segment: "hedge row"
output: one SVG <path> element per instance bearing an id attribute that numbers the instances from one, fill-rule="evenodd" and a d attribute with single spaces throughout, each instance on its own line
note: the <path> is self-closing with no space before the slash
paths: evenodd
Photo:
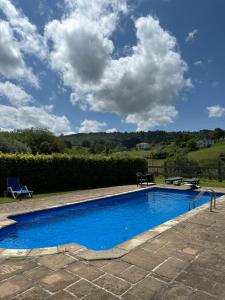
<path id="1" fill-rule="evenodd" d="M 113 158 L 103 157 L 99 158 L 91 157 L 84 157 L 70 156 L 65 154 L 59 155 L 42 155 L 0 154 L 0 193 L 2 194 L 6 187 L 6 177 L 11 176 L 19 177 L 22 185 L 26 185 L 36 193 L 72 190 L 109 186 L 131 184 L 136 182 L 136 171 L 146 172 L 147 168 L 147 164 L 146 160 L 138 158 Z"/>

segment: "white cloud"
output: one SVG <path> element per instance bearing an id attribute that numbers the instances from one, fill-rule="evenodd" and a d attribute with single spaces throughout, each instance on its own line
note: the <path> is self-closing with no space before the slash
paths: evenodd
<path id="1" fill-rule="evenodd" d="M 56 134 L 71 132 L 71 128 L 69 120 L 64 116 L 57 116 L 50 112 L 44 107 L 25 106 L 15 107 L 0 104 L 0 127 L 4 130 L 18 129 L 22 129 L 34 127 L 39 127 L 48 129 Z"/>
<path id="2" fill-rule="evenodd" d="M 173 120 L 177 117 L 178 113 L 174 106 L 161 106 L 157 107 L 157 106 L 141 114 L 134 113 L 127 116 L 125 120 L 125 123 L 129 123 L 136 124 L 137 126 L 137 131 L 146 131 L 150 129 L 155 127 L 164 125 L 164 126 L 168 124 L 173 123 Z"/>
<path id="3" fill-rule="evenodd" d="M 115 128 L 111 128 L 111 129 L 106 130 L 106 133 L 114 133 L 119 131 Z"/>
<path id="4" fill-rule="evenodd" d="M 4 82 L 0 82 L 0 100 L 2 96 L 3 97 L 7 98 L 12 105 L 17 106 L 25 105 L 32 101 L 32 96 L 25 92 L 22 87 L 16 85 L 8 81 Z"/>
<path id="5" fill-rule="evenodd" d="M 196 38 L 196 37 L 199 32 L 199 30 L 197 29 L 192 30 L 194 31 L 189 32 L 186 38 L 186 42 L 193 42 Z"/>
<path id="6" fill-rule="evenodd" d="M 100 132 L 102 129 L 103 128 L 107 125 L 105 122 L 100 122 L 96 120 L 90 120 L 86 119 L 81 123 L 81 127 L 79 129 L 79 133 L 83 133 L 96 132 Z"/>
<path id="7" fill-rule="evenodd" d="M 46 37 L 53 42 L 53 47 L 50 53 L 50 61 L 52 68 L 61 74 L 65 85 L 71 87 L 73 91 L 70 100 L 73 105 L 80 105 L 83 110 L 88 109 L 96 111 L 117 113 L 126 118 L 126 122 L 136 123 L 138 129 L 149 129 L 153 127 L 170 123 L 177 114 L 175 109 L 176 99 L 181 90 L 192 86 L 190 79 L 185 79 L 184 75 L 188 68 L 177 49 L 176 39 L 160 27 L 159 21 L 150 16 L 138 18 L 135 22 L 137 44 L 131 48 L 127 55 L 116 59 L 112 57 L 114 47 L 111 37 L 112 32 L 116 29 L 119 23 L 119 17 L 121 13 L 127 13 L 125 1 L 115 0 L 111 2 L 104 0 L 92 1 L 82 0 L 67 0 L 68 14 L 63 17 L 61 21 L 54 20 L 46 26 Z M 148 120 L 147 125 L 142 119 Z"/>
<path id="8" fill-rule="evenodd" d="M 16 33 L 17 41 L 19 45 L 21 50 L 27 53 L 35 54 L 37 56 L 41 58 L 45 58 L 47 54 L 45 44 L 43 37 L 39 34 L 37 29 L 35 25 L 31 23 L 27 17 L 8 0 L 0 0 L 0 8 L 3 12 L 7 19 L 14 33 Z"/>
<path id="9" fill-rule="evenodd" d="M 203 64 L 204 63 L 200 60 L 195 62 L 194 61 L 194 65 L 198 66 L 202 66 Z"/>
<path id="10" fill-rule="evenodd" d="M 0 21 L 0 74 L 7 78 L 17 78 L 15 79 L 23 78 L 25 79 L 37 87 L 39 85 L 37 77 L 33 74 L 31 69 L 26 66 L 23 56 L 20 50 L 20 47 L 13 34 L 13 32 L 8 22 L 4 21 Z"/>
<path id="11" fill-rule="evenodd" d="M 220 105 L 216 105 L 208 107 L 207 106 L 208 114 L 209 118 L 221 118 L 221 117 L 225 116 L 225 107 L 221 107 Z"/>

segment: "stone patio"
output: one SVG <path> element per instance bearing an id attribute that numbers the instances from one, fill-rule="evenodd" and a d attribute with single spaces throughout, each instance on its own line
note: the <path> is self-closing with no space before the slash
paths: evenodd
<path id="1" fill-rule="evenodd" d="M 9 258 L 0 255 L 0 299 L 55 299 L 65 300 L 69 299 L 100 300 L 126 299 L 133 300 L 172 300 L 176 299 L 201 300 L 225 299 L 225 201 L 219 201 L 215 211 L 210 213 L 209 209 L 199 210 L 197 214 L 161 233 L 154 238 L 138 246 L 127 254 L 118 259 L 106 259 L 86 261 L 79 256 L 79 249 L 75 248 L 68 250 L 65 246 L 62 253 L 32 257 Z M 104 195 L 134 190 L 135 186 L 107 188 L 81 192 L 77 194 L 71 194 L 38 200 L 36 199 L 0 205 L 0 217 L 19 210 L 24 211 L 30 207 L 41 208 L 48 207 L 62 203 L 73 202 Z"/>

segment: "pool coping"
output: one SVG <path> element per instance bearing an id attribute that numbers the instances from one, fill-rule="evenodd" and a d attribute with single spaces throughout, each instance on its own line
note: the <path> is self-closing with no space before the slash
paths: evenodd
<path id="1" fill-rule="evenodd" d="M 140 234 L 116 246 L 109 250 L 95 251 L 87 248 L 79 244 L 73 243 L 66 244 L 53 247 L 26 249 L 10 249 L 0 248 L 0 257 L 34 257 L 67 252 L 75 254 L 82 260 L 99 260 L 120 258 L 141 245 L 154 239 L 161 234 L 180 223 L 189 219 L 200 212 L 210 207 L 208 202 L 201 206 L 163 223 Z M 5 215 L 4 219 L 0 220 L 0 230 L 6 227 L 13 225 L 17 222 L 9 218 L 11 217 L 24 214 L 57 208 L 98 200 L 121 195 L 128 194 L 140 191 L 140 187 L 134 190 L 113 194 L 109 194 L 104 196 L 72 202 L 56 205 L 45 208 L 38 208 L 25 210 L 18 213 L 12 213 Z M 162 188 L 180 190 L 186 191 L 190 189 L 183 189 L 172 186 L 158 185 L 153 185 L 142 188 L 142 190 L 145 190 L 157 187 Z M 216 198 L 220 201 L 225 201 L 225 195 Z M 207 188 L 198 189 L 199 192 Z M 215 192 L 221 192 L 215 188 Z"/>

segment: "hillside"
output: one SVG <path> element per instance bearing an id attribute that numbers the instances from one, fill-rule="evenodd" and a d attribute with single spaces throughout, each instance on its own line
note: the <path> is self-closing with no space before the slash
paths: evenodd
<path id="1" fill-rule="evenodd" d="M 210 162 L 218 160 L 220 155 L 223 153 L 225 154 L 225 141 L 223 141 L 209 148 L 206 148 L 191 152 L 188 155 L 189 159 L 191 159 L 200 162 Z"/>

